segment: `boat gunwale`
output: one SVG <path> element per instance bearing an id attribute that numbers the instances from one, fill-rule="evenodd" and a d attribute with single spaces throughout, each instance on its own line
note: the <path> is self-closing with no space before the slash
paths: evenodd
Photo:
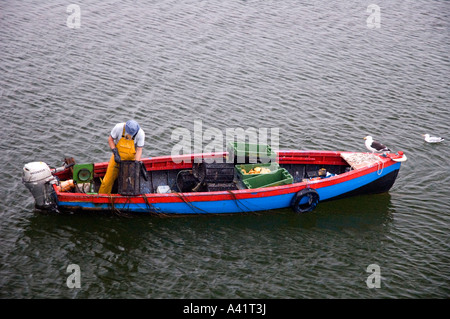
<path id="1" fill-rule="evenodd" d="M 210 201 L 244 199 L 259 197 L 267 197 L 292 193 L 297 192 L 302 189 L 307 188 L 317 189 L 334 185 L 354 179 L 374 172 L 379 170 L 382 163 L 382 168 L 388 167 L 397 163 L 389 157 L 384 157 L 377 154 L 381 161 L 366 166 L 320 180 L 305 181 L 284 185 L 252 189 L 244 189 L 206 192 L 186 192 L 182 193 L 178 192 L 162 194 L 156 193 L 150 193 L 132 196 L 128 195 L 114 194 L 92 194 L 63 192 L 59 191 L 56 185 L 53 185 L 58 201 L 71 202 L 83 202 L 95 200 L 101 203 L 112 200 L 118 203 L 124 201 L 132 200 L 138 202 L 150 200 L 154 203 L 161 202 L 167 202 L 182 201 L 187 198 L 191 201 Z M 341 157 L 341 153 L 350 153 L 371 154 L 366 152 L 323 151 L 293 150 L 281 150 L 277 152 L 280 164 L 296 164 L 294 163 L 283 163 L 283 161 L 288 155 L 329 156 L 341 158 L 341 164 L 334 165 L 349 165 Z M 192 159 L 200 155 L 204 158 L 211 158 L 215 156 L 227 156 L 228 152 L 220 152 L 218 153 L 192 154 L 175 156 L 177 160 Z M 160 156 L 142 160 L 145 166 L 156 163 L 173 162 L 174 157 L 170 156 Z M 94 164 L 96 169 L 101 170 L 103 166 L 108 164 L 108 162 L 104 162 Z M 179 168 L 171 168 L 175 170 Z"/>

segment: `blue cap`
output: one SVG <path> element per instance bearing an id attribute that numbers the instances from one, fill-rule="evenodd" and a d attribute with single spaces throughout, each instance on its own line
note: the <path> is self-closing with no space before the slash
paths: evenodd
<path id="1" fill-rule="evenodd" d="M 139 124 L 135 121 L 134 120 L 130 120 L 126 122 L 125 129 L 126 134 L 133 136 L 138 132 L 140 128 Z"/>

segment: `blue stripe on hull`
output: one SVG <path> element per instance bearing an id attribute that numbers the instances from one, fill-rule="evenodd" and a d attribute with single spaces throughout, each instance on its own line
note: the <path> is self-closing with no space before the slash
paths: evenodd
<path id="1" fill-rule="evenodd" d="M 269 197 L 235 200 L 209 201 L 186 203 L 182 202 L 174 203 L 155 203 L 150 207 L 146 204 L 115 204 L 114 207 L 121 211 L 139 212 L 146 213 L 150 212 L 154 213 L 175 214 L 203 214 L 238 213 L 256 211 L 277 209 L 290 207 L 292 199 L 295 194 L 292 193 L 288 194 L 278 195 Z M 364 186 L 400 168 L 400 162 L 383 169 L 381 172 L 374 172 L 348 181 L 317 189 L 321 201 L 334 198 Z M 102 210 L 109 210 L 112 208 L 107 204 L 100 205 L 87 202 L 60 202 L 57 204 L 61 207 L 66 206 L 72 208 L 78 207 L 83 209 Z M 311 188 L 314 188 L 314 184 L 311 184 Z"/>
<path id="2" fill-rule="evenodd" d="M 183 202 L 175 203 L 160 203 L 152 204 L 150 208 L 147 204 L 115 204 L 114 207 L 120 211 L 141 212 L 147 212 L 170 214 L 209 214 L 232 213 L 238 213 L 255 211 L 276 209 L 289 207 L 294 194 L 285 194 L 281 195 L 262 198 L 235 200 L 209 201 L 197 202 L 193 202 L 189 204 Z M 79 207 L 83 209 L 108 210 L 112 208 L 107 204 L 100 205 L 87 202 L 60 202 L 57 204 L 61 207 L 67 206 L 73 208 Z"/>

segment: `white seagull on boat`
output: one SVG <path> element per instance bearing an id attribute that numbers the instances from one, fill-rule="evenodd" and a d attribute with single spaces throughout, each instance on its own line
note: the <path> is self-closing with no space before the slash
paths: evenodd
<path id="1" fill-rule="evenodd" d="M 385 145 L 379 142 L 373 140 L 372 136 L 367 136 L 363 139 L 365 139 L 365 145 L 367 149 L 373 153 L 376 152 L 390 152 L 391 150 Z"/>
<path id="2" fill-rule="evenodd" d="M 441 137 L 437 137 L 431 136 L 428 134 L 423 134 L 425 135 L 421 135 L 423 136 L 425 141 L 429 143 L 438 143 L 443 141 L 445 140 Z"/>

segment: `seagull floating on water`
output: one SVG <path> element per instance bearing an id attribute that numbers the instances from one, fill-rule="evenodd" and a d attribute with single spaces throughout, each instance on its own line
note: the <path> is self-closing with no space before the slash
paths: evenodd
<path id="1" fill-rule="evenodd" d="M 376 152 L 390 152 L 391 150 L 385 145 L 373 140 L 372 136 L 367 136 L 363 139 L 365 139 L 365 145 L 367 149 L 373 153 Z"/>
<path id="2" fill-rule="evenodd" d="M 438 143 L 444 141 L 444 139 L 440 137 L 438 137 L 430 136 L 429 134 L 426 134 L 422 135 L 424 138 L 426 142 L 431 143 Z"/>

